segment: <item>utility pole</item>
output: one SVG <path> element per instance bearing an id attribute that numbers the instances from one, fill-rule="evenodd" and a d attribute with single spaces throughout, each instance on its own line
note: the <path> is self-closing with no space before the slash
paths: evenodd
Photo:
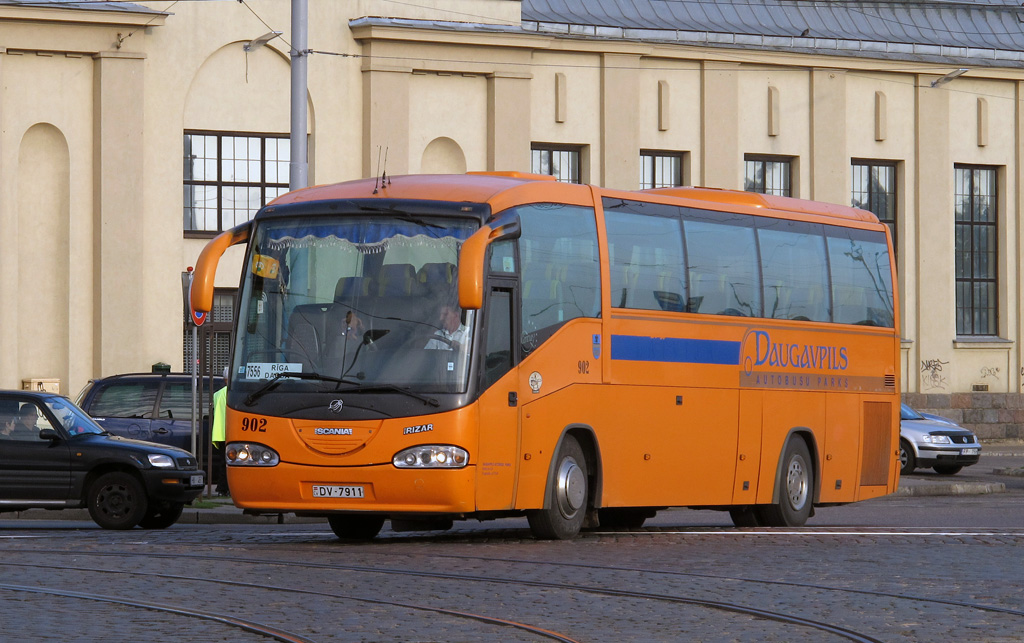
<path id="1" fill-rule="evenodd" d="M 291 53 L 290 138 L 289 190 L 308 187 L 307 137 L 307 93 L 308 45 L 308 0 L 291 0 L 291 13 L 292 47 Z"/>

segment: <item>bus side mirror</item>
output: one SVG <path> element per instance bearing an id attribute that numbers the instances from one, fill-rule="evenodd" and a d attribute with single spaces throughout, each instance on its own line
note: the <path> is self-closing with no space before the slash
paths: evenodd
<path id="1" fill-rule="evenodd" d="M 476 310 L 481 308 L 483 303 L 486 250 L 491 243 L 501 240 L 519 238 L 521 231 L 519 216 L 510 213 L 496 218 L 482 227 L 464 242 L 460 251 L 458 279 L 459 304 L 462 309 Z"/>
<path id="2" fill-rule="evenodd" d="M 190 295 L 191 308 L 198 312 L 210 312 L 213 306 L 214 284 L 217 266 L 221 257 L 229 246 L 248 241 L 253 223 L 249 221 L 218 235 L 205 246 L 199 257 L 193 274 Z"/>

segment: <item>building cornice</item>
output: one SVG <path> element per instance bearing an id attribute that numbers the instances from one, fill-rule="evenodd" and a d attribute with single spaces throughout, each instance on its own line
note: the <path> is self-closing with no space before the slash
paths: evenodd
<path id="1" fill-rule="evenodd" d="M 45 7 L 5 4 L 0 4 L 0 23 L 7 22 L 12 23 L 19 22 L 24 23 L 127 27 L 158 26 L 163 25 L 168 14 L 160 12 L 100 11 L 82 9 Z"/>

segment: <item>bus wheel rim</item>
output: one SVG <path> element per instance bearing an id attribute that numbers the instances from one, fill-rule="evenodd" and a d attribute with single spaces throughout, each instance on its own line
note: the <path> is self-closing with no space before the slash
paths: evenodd
<path id="1" fill-rule="evenodd" d="M 794 458 L 790 463 L 787 474 L 787 489 L 791 506 L 795 509 L 801 509 L 806 501 L 808 492 L 808 476 L 803 461 L 799 458 Z"/>
<path id="2" fill-rule="evenodd" d="M 586 480 L 582 469 L 578 466 L 573 458 L 567 458 L 560 464 L 557 480 L 557 494 L 556 499 L 560 513 L 567 518 L 573 517 L 580 509 L 585 501 L 586 493 Z"/>

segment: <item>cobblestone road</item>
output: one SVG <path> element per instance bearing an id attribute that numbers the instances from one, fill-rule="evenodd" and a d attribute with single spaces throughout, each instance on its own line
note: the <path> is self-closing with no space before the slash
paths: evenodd
<path id="1" fill-rule="evenodd" d="M 1020 641 L 1024 627 L 1023 528 L 983 530 L 807 528 L 789 531 L 659 527 L 622 534 L 591 533 L 571 542 L 534 541 L 526 528 L 487 529 L 485 525 L 440 535 L 387 534 L 371 544 L 344 544 L 335 539 L 326 525 L 177 525 L 165 531 L 108 532 L 71 525 L 58 529 L 0 528 L 0 640 L 271 641 L 223 622 L 86 599 L 26 592 L 30 588 L 122 598 L 212 613 L 278 628 L 313 641 L 412 641 L 547 640 L 540 633 L 470 617 L 474 615 L 532 625 L 578 641 L 844 641 L 849 636 L 733 610 L 751 608 L 848 629 L 877 641 Z"/>

